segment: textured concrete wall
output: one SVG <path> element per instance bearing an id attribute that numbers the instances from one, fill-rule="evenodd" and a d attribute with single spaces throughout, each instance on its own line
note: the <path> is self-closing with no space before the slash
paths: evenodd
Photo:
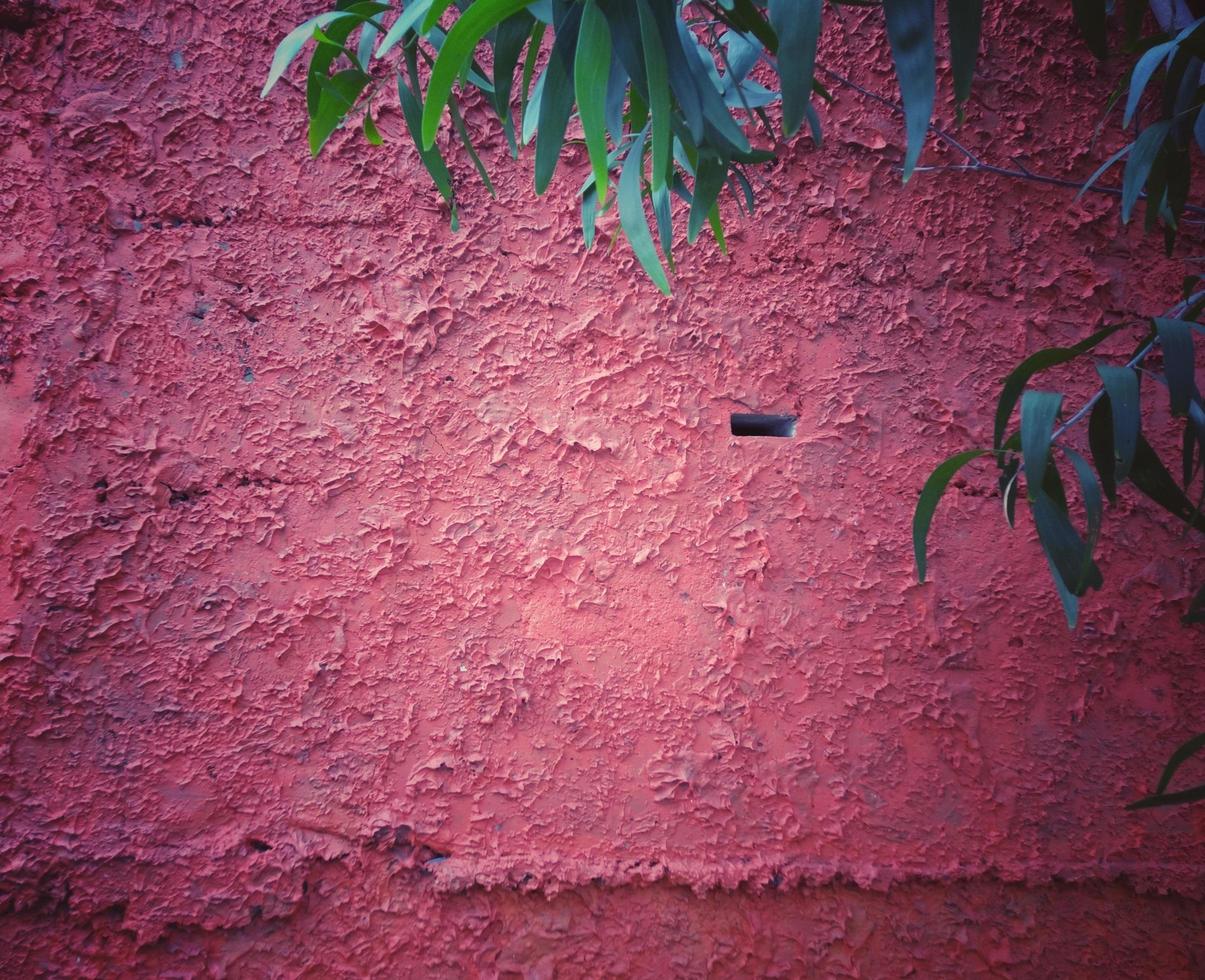
<path id="1" fill-rule="evenodd" d="M 274 41 L 314 4 L 59 0 L 31 30 L 0 32 L 0 315 L 4 316 L 0 536 L 9 565 L 0 602 L 0 974 L 353 975 L 865 975 L 1202 975 L 1203 809 L 1125 814 L 1177 741 L 1205 726 L 1200 639 L 1176 620 L 1203 568 L 1199 553 L 1131 495 L 1108 516 L 1105 592 L 1086 601 L 1080 632 L 1068 636 L 1027 519 L 1007 534 L 988 468 L 969 474 L 938 515 L 930 585 L 915 585 L 908 530 L 918 486 L 939 457 L 987 439 L 997 379 L 1028 350 L 1080 337 L 1104 315 L 1161 312 L 1174 297 L 1182 270 L 1118 231 L 1114 201 L 966 173 L 897 178 L 900 120 L 849 90 L 823 113 L 829 138 L 822 152 L 802 143 L 767 171 L 758 220 L 729 211 L 731 258 L 709 243 L 681 253 L 673 298 L 659 297 L 626 249 L 581 251 L 573 193 L 586 166 L 579 152 L 542 201 L 496 139 L 484 143 L 500 192 L 492 202 L 460 161 L 463 231 L 452 234 L 388 100 L 379 109 L 385 149 L 340 133 L 318 163 L 307 160 L 297 85 L 256 100 Z M 961 138 L 997 163 L 1019 153 L 1036 170 L 1083 177 L 1109 147 L 1089 144 L 1105 78 L 1073 40 L 1063 3 L 1027 0 L 989 23 L 983 77 Z M 823 57 L 878 93 L 892 91 L 873 11 L 835 16 Z M 797 413 L 794 440 L 733 440 L 730 411 Z"/>

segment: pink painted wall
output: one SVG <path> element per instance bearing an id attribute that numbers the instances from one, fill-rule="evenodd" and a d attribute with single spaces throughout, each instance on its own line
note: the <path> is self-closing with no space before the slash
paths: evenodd
<path id="1" fill-rule="evenodd" d="M 1080 632 L 1067 634 L 1028 522 L 1006 534 L 988 469 L 970 475 L 938 515 L 929 585 L 915 584 L 908 530 L 918 486 L 939 457 L 987 439 L 997 379 L 1027 351 L 1080 337 L 1104 315 L 1161 312 L 1174 298 L 1183 265 L 1132 252 L 1111 200 L 963 174 L 897 179 L 900 121 L 848 91 L 823 113 L 829 140 L 822 152 L 802 143 L 769 169 L 756 222 L 729 213 L 731 258 L 707 244 L 680 252 L 674 297 L 659 297 L 626 250 L 582 252 L 573 198 L 585 157 L 569 161 L 547 200 L 533 197 L 529 167 L 486 138 L 500 199 L 492 202 L 459 161 L 464 229 L 452 234 L 389 105 L 380 107 L 381 151 L 341 133 L 317 164 L 306 159 L 297 86 L 256 99 L 274 41 L 316 3 L 182 4 L 60 0 L 34 30 L 0 33 L 0 309 L 3 315 L 0 540 L 9 563 L 0 598 L 0 974 L 747 976 L 1201 975 L 1205 808 L 1126 814 L 1175 743 L 1205 726 L 1201 637 L 1176 622 L 1191 587 L 1205 575 L 1200 553 L 1131 496 L 1109 515 L 1105 591 L 1086 602 Z M 1027 0 L 989 24 L 983 76 L 961 138 L 999 163 L 1016 154 L 1044 172 L 1084 176 L 1109 147 L 1088 145 L 1104 74 L 1074 42 L 1063 3 Z M 822 54 L 876 92 L 892 91 L 872 15 L 835 17 Z M 727 416 L 743 410 L 797 413 L 795 440 L 733 440 Z"/>

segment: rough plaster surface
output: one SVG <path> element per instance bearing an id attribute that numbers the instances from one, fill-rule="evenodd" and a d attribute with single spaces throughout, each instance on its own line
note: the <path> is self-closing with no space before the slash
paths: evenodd
<path id="1" fill-rule="evenodd" d="M 0 531 L 9 569 L 0 592 L 0 971 L 8 975 L 359 975 L 941 975 L 1201 975 L 1205 824 L 1201 808 L 1129 815 L 1120 804 L 1148 789 L 1167 751 L 1205 723 L 1201 637 L 1177 624 L 1201 555 L 1132 496 L 1109 514 L 1105 591 L 1086 602 L 1080 632 L 1067 635 L 1028 523 L 1008 534 L 988 468 L 968 474 L 937 518 L 930 585 L 915 584 L 908 529 L 917 487 L 939 457 L 987 439 L 997 379 L 1027 351 L 1080 337 L 1104 315 L 1161 312 L 1175 296 L 1182 265 L 1132 253 L 1139 233 L 1118 234 L 1114 201 L 960 173 L 897 179 L 899 120 L 848 90 L 825 112 L 826 148 L 799 145 L 768 171 L 758 220 L 729 215 L 731 258 L 707 244 L 682 252 L 672 300 L 658 296 L 622 246 L 582 252 L 572 197 L 585 158 L 570 158 L 547 200 L 533 198 L 529 167 L 486 140 L 500 195 L 492 202 L 460 161 L 463 231 L 453 234 L 404 140 L 373 152 L 343 133 L 316 164 L 306 159 L 297 86 L 255 99 L 274 40 L 316 4 L 58 2 L 24 33 L 0 32 L 0 309 L 4 318 Z M 1045 171 L 1083 177 L 1109 146 L 1088 146 L 1104 75 L 1072 41 L 1063 4 L 1027 2 L 989 23 L 983 77 L 961 138 L 1000 163 L 1016 152 Z M 866 58 L 871 15 L 853 11 L 826 36 L 824 58 L 877 92 L 892 91 L 882 52 Z M 733 440 L 728 414 L 748 410 L 798 414 L 794 440 Z M 401 116 L 386 100 L 379 127 L 396 138 Z"/>

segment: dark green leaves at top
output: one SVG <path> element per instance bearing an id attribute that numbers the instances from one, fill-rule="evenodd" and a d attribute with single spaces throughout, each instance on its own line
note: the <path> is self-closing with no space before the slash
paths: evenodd
<path id="1" fill-rule="evenodd" d="M 977 61 L 981 30 L 983 0 L 948 0 L 948 17 L 951 53 L 951 68 L 956 99 L 960 104 L 966 102 L 969 97 Z"/>
<path id="2" fill-rule="evenodd" d="M 993 446 L 998 449 L 1003 445 L 1008 421 L 1028 381 L 1039 371 L 1065 363 L 1090 350 L 1125 326 L 1125 323 L 1118 323 L 1103 328 L 1079 343 L 1067 348 L 1047 348 L 1039 351 L 1027 358 L 1004 379 L 996 413 Z"/>
<path id="3" fill-rule="evenodd" d="M 935 96 L 936 72 L 935 61 L 933 0 L 883 0 L 887 32 L 899 81 L 905 116 L 907 141 L 902 177 L 907 181 L 911 175 L 921 152 L 932 114 Z"/>
<path id="4" fill-rule="evenodd" d="M 1166 792 L 1175 774 L 1182 765 L 1205 748 L 1205 732 L 1187 740 L 1175 750 L 1166 765 L 1154 794 L 1139 800 L 1127 806 L 1129 810 L 1191 802 L 1205 799 L 1205 783 L 1186 790 L 1172 793 Z"/>
<path id="5" fill-rule="evenodd" d="M 953 476 L 970 461 L 989 454 L 989 450 L 970 450 L 955 454 L 936 467 L 922 489 L 913 520 L 913 538 L 914 554 L 919 582 L 924 582 L 927 568 L 927 537 L 936 508 Z"/>
<path id="6" fill-rule="evenodd" d="M 600 207 L 605 201 L 608 185 L 608 156 L 606 130 L 606 108 L 607 88 L 611 67 L 611 37 L 607 21 L 594 0 L 587 0 L 583 10 L 574 68 L 575 93 L 582 127 L 592 168 Z"/>
<path id="7" fill-rule="evenodd" d="M 821 24 L 822 0 L 769 0 L 768 9 L 770 22 L 778 38 L 777 62 L 782 92 L 783 133 L 785 137 L 791 137 L 800 128 L 810 105 L 817 46 Z"/>
<path id="8" fill-rule="evenodd" d="M 432 67 L 428 83 L 422 118 L 422 148 L 429 149 L 433 147 L 441 118 L 450 97 L 453 85 L 471 58 L 478 42 L 499 23 L 526 7 L 529 0 L 475 0 L 456 21 L 447 34 Z M 435 3 L 423 25 L 428 30 L 446 7 L 447 3 Z"/>

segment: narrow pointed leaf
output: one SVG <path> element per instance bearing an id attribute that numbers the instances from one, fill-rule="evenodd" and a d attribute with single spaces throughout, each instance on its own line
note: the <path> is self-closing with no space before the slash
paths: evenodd
<path id="1" fill-rule="evenodd" d="M 956 101 L 963 104 L 969 98 L 976 66 L 980 41 L 983 0 L 948 0 L 947 8 L 950 39 L 950 58 Z"/>
<path id="2" fill-rule="evenodd" d="M 1147 440 L 1140 433 L 1130 473 L 1130 479 L 1134 486 L 1149 498 L 1182 521 L 1200 531 L 1205 532 L 1205 517 L 1200 513 L 1178 485 Z"/>
<path id="3" fill-rule="evenodd" d="M 1128 222 L 1134 207 L 1139 198 L 1170 129 L 1170 120 L 1160 120 L 1145 129 L 1134 143 L 1127 160 L 1122 183 L 1122 193 L 1121 214 L 1123 222 Z"/>
<path id="4" fill-rule="evenodd" d="M 783 104 L 783 137 L 790 137 L 797 132 L 805 117 L 810 106 L 817 46 L 821 24 L 822 0 L 769 0 L 768 9 L 770 22 L 778 39 L 778 64 Z"/>
<path id="5" fill-rule="evenodd" d="M 1133 460 L 1141 425 L 1139 406 L 1139 377 L 1133 368 L 1097 364 L 1097 371 L 1107 392 L 1112 423 L 1112 447 L 1114 466 L 1110 476 L 1115 485 L 1123 483 L 1128 477 Z"/>
<path id="6" fill-rule="evenodd" d="M 311 155 L 316 157 L 326 142 L 354 105 L 370 79 L 368 75 L 358 70 L 350 69 L 338 73 L 323 82 L 316 112 L 310 118 L 308 139 Z"/>
<path id="7" fill-rule="evenodd" d="M 381 39 L 375 55 L 378 59 L 384 57 L 404 36 L 407 32 L 414 29 L 430 8 L 431 0 L 417 0 L 413 3 L 408 3 Z"/>
<path id="8" fill-rule="evenodd" d="M 1105 0 L 1071 0 L 1075 19 L 1085 42 L 1096 57 L 1103 59 L 1107 57 L 1107 21 Z"/>
<path id="9" fill-rule="evenodd" d="M 1047 348 L 1039 351 L 1027 358 L 1003 380 L 1001 393 L 996 410 L 993 445 L 997 450 L 1001 447 L 1010 417 L 1028 381 L 1039 371 L 1065 363 L 1090 350 L 1125 326 L 1125 322 L 1104 327 L 1076 345 L 1064 348 Z"/>
<path id="10" fill-rule="evenodd" d="M 1023 462 L 1028 494 L 1031 501 L 1037 497 L 1043 484 L 1050 451 L 1050 443 L 1053 427 L 1064 397 L 1057 393 L 1030 390 L 1024 393 L 1021 400 L 1021 438 Z"/>
<path id="11" fill-rule="evenodd" d="M 664 190 L 669 175 L 672 143 L 672 128 L 670 120 L 670 94 L 663 42 L 647 0 L 636 0 L 645 65 L 651 123 L 652 153 L 651 185 L 654 193 Z"/>
<path id="12" fill-rule="evenodd" d="M 1186 416 L 1190 403 L 1196 395 L 1194 373 L 1194 346 L 1192 336 L 1192 325 L 1184 321 L 1166 318 L 1154 318 L 1154 323 L 1163 352 L 1165 374 L 1170 395 L 1172 412 L 1177 416 Z"/>
<path id="13" fill-rule="evenodd" d="M 936 69 L 935 65 L 933 0 L 883 0 L 887 32 L 899 82 L 906 123 L 907 146 L 903 168 L 903 178 L 905 182 L 910 178 L 924 143 L 934 106 Z"/>
<path id="14" fill-rule="evenodd" d="M 261 93 L 261 98 L 266 97 L 307 42 L 313 38 L 315 30 L 323 28 L 340 19 L 355 17 L 357 22 L 361 22 L 366 18 L 390 9 L 389 4 L 377 3 L 358 3 L 344 10 L 330 11 L 316 16 L 306 21 L 287 34 L 277 47 L 270 65 L 267 79 Z"/>
<path id="15" fill-rule="evenodd" d="M 534 171 L 536 193 L 542 195 L 549 185 L 559 161 L 564 143 L 564 137 L 574 102 L 573 77 L 573 66 L 582 10 L 581 6 L 573 5 L 556 24 L 554 42 L 545 71 L 538 114 Z"/>
<path id="16" fill-rule="evenodd" d="M 989 454 L 988 450 L 977 449 L 958 453 L 950 457 L 936 467 L 923 486 L 913 518 L 913 539 L 914 555 L 919 583 L 924 583 L 927 567 L 927 538 L 935 511 L 950 481 L 957 471 L 972 460 Z"/>
<path id="17" fill-rule="evenodd" d="M 422 119 L 422 147 L 427 150 L 433 146 L 443 112 L 451 95 L 453 85 L 472 56 L 478 42 L 497 24 L 527 6 L 527 0 L 475 0 L 456 21 L 447 34 L 431 69 Z M 424 30 L 430 30 L 448 4 L 440 2 L 433 5 L 424 24 Z"/>
<path id="18" fill-rule="evenodd" d="M 693 244 L 712 209 L 724 184 L 728 169 L 725 161 L 709 154 L 700 156 L 693 192 L 693 198 L 688 219 L 687 242 Z"/>
<path id="19" fill-rule="evenodd" d="M 664 294 L 669 295 L 670 287 L 649 230 L 643 204 L 642 186 L 644 149 L 646 138 L 646 131 L 641 133 L 629 150 L 618 183 L 617 196 L 620 224 L 641 266 Z"/>
<path id="20" fill-rule="evenodd" d="M 605 200 L 608 184 L 606 121 L 607 89 L 611 66 L 611 43 L 610 30 L 605 17 L 595 2 L 587 0 L 583 10 L 574 68 L 575 93 L 582 127 L 600 201 Z"/>

